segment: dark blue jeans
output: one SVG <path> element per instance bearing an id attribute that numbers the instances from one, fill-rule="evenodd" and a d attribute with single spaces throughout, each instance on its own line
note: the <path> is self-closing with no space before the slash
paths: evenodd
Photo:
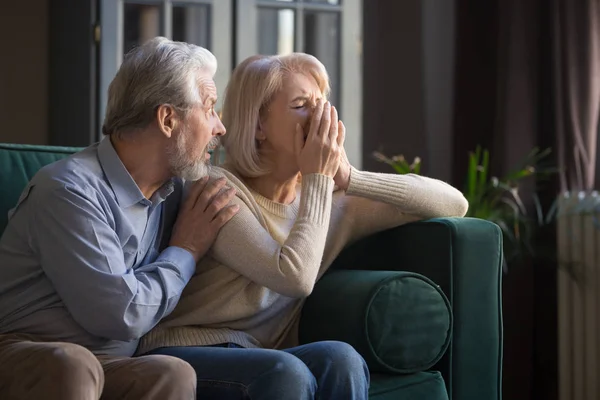
<path id="1" fill-rule="evenodd" d="M 177 357 L 186 361 L 195 369 L 198 381 L 197 398 L 204 400 L 242 400 L 310 400 L 314 399 L 327 400 L 360 400 L 368 398 L 369 372 L 364 359 L 348 344 L 335 341 L 322 341 L 283 350 L 257 349 L 248 349 L 230 344 L 202 347 L 167 347 L 157 349 L 147 354 L 163 354 Z"/>

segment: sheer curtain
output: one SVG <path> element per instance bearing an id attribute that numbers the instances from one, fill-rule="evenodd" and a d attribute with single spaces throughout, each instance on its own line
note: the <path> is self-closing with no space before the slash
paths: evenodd
<path id="1" fill-rule="evenodd" d="M 600 0 L 551 0 L 550 20 L 551 60 L 554 108 L 558 163 L 561 169 L 560 180 L 560 209 L 557 222 L 557 239 L 558 258 L 560 266 L 557 277 L 559 400 L 590 400 L 600 398 L 600 257 L 598 251 L 600 244 L 600 232 L 595 221 L 598 217 L 598 196 L 591 192 L 598 189 L 600 175 L 597 171 L 597 154 L 600 102 Z"/>
<path id="2" fill-rule="evenodd" d="M 553 67 L 555 82 L 555 102 L 559 165 L 562 170 L 560 181 L 562 191 L 588 191 L 597 188 L 596 165 L 598 128 L 600 104 L 600 0 L 552 0 L 552 21 Z"/>

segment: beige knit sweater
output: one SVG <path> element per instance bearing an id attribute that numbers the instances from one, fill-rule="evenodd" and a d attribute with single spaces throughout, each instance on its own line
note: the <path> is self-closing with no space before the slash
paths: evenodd
<path id="1" fill-rule="evenodd" d="M 237 192 L 234 202 L 241 206 L 236 216 L 222 228 L 211 250 L 198 264 L 196 273 L 185 289 L 174 311 L 139 342 L 138 355 L 159 347 L 207 345 L 230 342 L 246 347 L 283 348 L 297 345 L 297 325 L 304 298 L 310 294 L 316 282 L 346 245 L 378 231 L 421 219 L 450 216 L 464 217 L 468 207 L 467 201 L 459 191 L 444 182 L 416 175 L 380 174 L 352 169 L 349 186 L 346 192 L 334 189 L 333 179 L 319 174 L 304 175 L 295 201 L 288 205 L 273 202 L 248 188 L 233 172 L 216 167 L 210 172 L 213 178 L 225 176 Z"/>

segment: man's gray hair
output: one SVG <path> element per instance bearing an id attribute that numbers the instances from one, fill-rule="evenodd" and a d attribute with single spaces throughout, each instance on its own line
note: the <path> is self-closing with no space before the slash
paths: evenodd
<path id="1" fill-rule="evenodd" d="M 199 73 L 208 74 L 213 78 L 217 68 L 217 61 L 214 55 L 206 49 L 192 44 L 172 41 L 163 37 L 156 37 L 133 49 L 127 54 L 115 77 L 109 86 L 106 112 L 102 132 L 107 135 L 117 132 L 142 128 L 146 126 L 155 118 L 157 107 L 164 104 L 170 104 L 184 117 L 191 108 L 202 101 L 198 86 Z"/>

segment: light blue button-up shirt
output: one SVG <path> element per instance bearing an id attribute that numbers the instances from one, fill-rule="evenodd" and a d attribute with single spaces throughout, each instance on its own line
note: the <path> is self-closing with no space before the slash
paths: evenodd
<path id="1" fill-rule="evenodd" d="M 16 207 L 9 214 L 9 222 L 0 241 L 0 333 L 26 333 L 43 337 L 49 340 L 71 342 L 83 345 L 97 354 L 132 355 L 137 347 L 138 339 L 173 310 L 185 286 L 195 271 L 194 257 L 184 249 L 168 245 L 170 231 L 175 220 L 182 192 L 182 180 L 173 179 L 161 187 L 150 199 L 146 199 L 120 160 L 108 137 L 101 142 L 65 159 L 42 168 L 25 188 Z"/>

